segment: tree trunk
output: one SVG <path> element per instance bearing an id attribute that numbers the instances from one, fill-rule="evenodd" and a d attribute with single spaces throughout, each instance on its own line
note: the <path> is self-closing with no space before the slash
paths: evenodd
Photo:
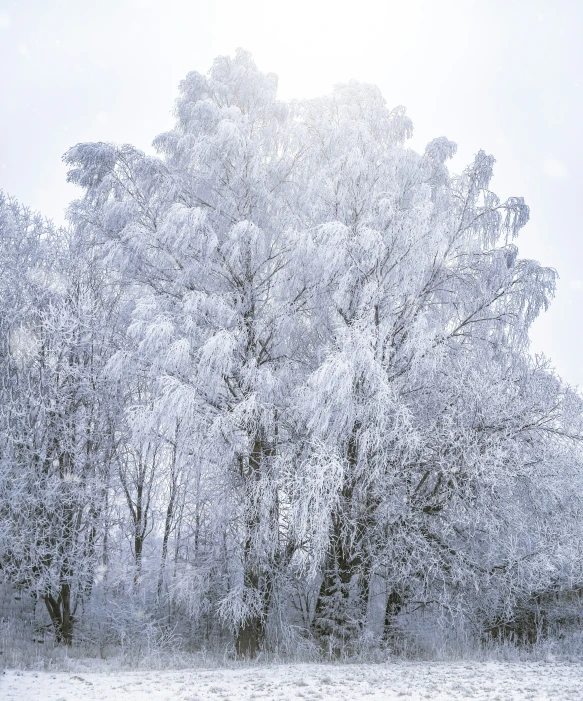
<path id="1" fill-rule="evenodd" d="M 239 627 L 236 636 L 235 646 L 237 656 L 241 658 L 247 658 L 252 659 L 256 657 L 263 647 L 265 635 L 265 630 L 263 622 L 259 617 L 255 617 Z"/>
<path id="2" fill-rule="evenodd" d="M 395 620 L 401 611 L 405 602 L 405 599 L 403 593 L 393 588 L 388 595 L 385 609 L 384 626 L 382 640 L 386 643 L 393 641 L 395 639 L 397 632 L 395 625 Z"/>
<path id="3" fill-rule="evenodd" d="M 142 501 L 143 497 L 143 486 L 140 482 L 137 487 L 137 491 L 135 512 L 134 535 L 134 546 L 135 566 L 134 583 L 137 584 L 141 581 L 142 567 L 142 561 L 143 545 L 145 536 L 147 515 L 144 513 Z"/>
<path id="4" fill-rule="evenodd" d="M 316 603 L 314 617 L 312 624 L 312 631 L 322 644 L 327 646 L 331 656 L 336 658 L 340 657 L 344 648 L 355 633 L 355 622 L 354 611 L 351 611 L 350 588 L 354 570 L 341 540 L 338 516 L 334 519 L 333 534 L 328 553 L 322 581 Z"/>
<path id="5" fill-rule="evenodd" d="M 160 569 L 157 590 L 158 597 L 160 597 L 162 593 L 168 550 L 168 545 L 172 523 L 174 510 L 175 489 L 173 485 L 166 514 L 162 546 L 162 551 Z"/>
<path id="6" fill-rule="evenodd" d="M 135 564 L 134 584 L 138 584 L 141 580 L 142 566 L 142 560 L 143 538 L 140 534 L 136 534 L 134 538 Z"/>
<path id="7" fill-rule="evenodd" d="M 57 643 L 62 643 L 68 646 L 72 646 L 73 634 L 73 619 L 71 611 L 70 591 L 70 587 L 68 583 L 62 583 L 61 591 L 57 600 L 50 594 L 42 596 L 55 631 L 55 638 Z"/>
<path id="8" fill-rule="evenodd" d="M 264 646 L 265 638 L 265 617 L 267 612 L 265 609 L 265 616 L 259 614 L 249 618 L 239 625 L 235 637 L 235 646 L 237 657 L 254 659 Z M 260 590 L 260 585 L 259 578 L 256 573 L 252 572 L 247 575 L 246 587 Z"/>
<path id="9" fill-rule="evenodd" d="M 253 508 L 246 524 L 247 535 L 243 552 L 243 577 L 245 589 L 254 591 L 254 597 L 259 597 L 261 604 L 260 611 L 240 622 L 235 633 L 235 646 L 238 657 L 255 658 L 265 644 L 266 621 L 271 601 L 272 587 L 270 568 L 263 558 L 258 558 L 254 550 L 253 535 L 260 525 L 260 512 L 259 508 Z M 252 490 L 255 483 L 261 479 L 262 470 L 268 469 L 268 462 L 274 453 L 274 449 L 261 437 L 255 437 L 251 453 L 246 464 L 244 460 L 240 461 L 241 474 L 246 483 L 246 487 Z M 270 508 L 271 528 L 277 529 L 277 519 Z"/>
<path id="10" fill-rule="evenodd" d="M 364 521 L 351 524 L 355 534 L 351 540 L 344 532 L 343 524 L 351 518 L 350 514 L 354 511 L 354 492 L 352 478 L 349 470 L 343 486 L 341 503 L 332 517 L 332 526 L 322 581 L 316 603 L 314 618 L 312 624 L 312 632 L 328 649 L 330 656 L 339 657 L 346 646 L 359 635 L 362 629 L 368 603 L 368 567 L 363 550 L 367 524 L 365 515 Z M 355 468 L 358 461 L 358 435 L 360 428 L 359 422 L 355 422 L 347 444 L 346 455 L 350 468 Z M 358 581 L 353 581 L 353 577 L 358 577 Z"/>
<path id="11" fill-rule="evenodd" d="M 179 423 L 176 427 L 170 467 L 170 491 L 168 504 L 166 512 L 163 537 L 160 569 L 157 590 L 158 599 L 161 597 L 164 580 L 168 551 L 168 545 L 174 517 L 174 508 L 178 486 L 177 463 L 178 431 Z"/>

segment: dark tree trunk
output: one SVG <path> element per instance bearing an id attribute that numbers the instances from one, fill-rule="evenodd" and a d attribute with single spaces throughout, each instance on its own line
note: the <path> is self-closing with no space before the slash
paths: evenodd
<path id="1" fill-rule="evenodd" d="M 71 610 L 71 606 L 70 587 L 68 583 L 64 583 L 61 588 L 61 601 L 62 623 L 62 635 L 63 643 L 69 646 L 72 644 L 73 632 L 73 620 Z"/>
<path id="2" fill-rule="evenodd" d="M 332 525 L 322 582 L 316 603 L 312 629 L 313 634 L 329 651 L 332 656 L 339 657 L 343 649 L 360 634 L 366 615 L 369 592 L 369 558 L 366 552 L 366 541 L 368 522 L 364 512 L 351 527 L 353 538 L 344 532 L 343 523 L 350 523 L 354 509 L 354 481 L 349 469 L 342 491 L 341 503 L 332 517 Z M 358 434 L 360 430 L 360 424 L 355 422 L 348 441 L 346 455 L 350 468 L 356 469 L 358 459 Z"/>
<path id="3" fill-rule="evenodd" d="M 243 658 L 255 658 L 264 647 L 266 635 L 266 621 L 271 601 L 271 588 L 269 580 L 264 577 L 260 579 L 256 572 L 253 571 L 245 573 L 245 587 L 249 589 L 254 589 L 258 594 L 262 602 L 261 611 L 252 617 L 247 617 L 237 628 L 235 634 L 235 648 L 237 656 Z"/>
<path id="4" fill-rule="evenodd" d="M 168 552 L 168 544 L 172 522 L 174 501 L 174 493 L 172 493 L 166 514 L 163 538 L 161 560 L 159 576 L 157 588 L 158 597 L 161 597 Z"/>
<path id="5" fill-rule="evenodd" d="M 244 625 L 240 626 L 237 632 L 235 644 L 237 657 L 254 659 L 262 648 L 264 637 L 264 631 L 262 623 L 257 617 L 247 622 Z"/>
<path id="6" fill-rule="evenodd" d="M 134 546 L 135 566 L 134 583 L 137 584 L 140 582 L 142 573 L 142 562 L 143 546 L 145 538 L 147 523 L 147 515 L 143 507 L 143 486 L 140 482 L 137 487 L 136 503 L 135 510 L 134 537 Z"/>
<path id="7" fill-rule="evenodd" d="M 265 616 L 258 615 L 247 619 L 237 628 L 235 639 L 235 647 L 237 656 L 243 658 L 255 658 L 263 648 L 265 641 Z M 260 589 L 257 575 L 252 575 L 253 581 L 248 581 L 246 586 L 252 586 L 256 589 Z"/>
<path id="8" fill-rule="evenodd" d="M 385 642 L 389 642 L 395 639 L 397 631 L 395 625 L 396 618 L 399 614 L 404 606 L 405 600 L 403 593 L 393 588 L 389 593 L 385 608 L 384 627 L 382 640 Z"/>
<path id="9" fill-rule="evenodd" d="M 253 538 L 254 532 L 260 527 L 260 510 L 254 507 L 246 524 L 247 537 L 245 543 L 243 553 L 243 576 L 245 589 L 253 590 L 261 602 L 261 610 L 252 617 L 248 617 L 240 623 L 235 633 L 235 646 L 238 657 L 255 658 L 265 645 L 266 621 L 271 602 L 272 590 L 272 582 L 270 568 L 256 556 L 254 551 Z M 274 448 L 261 437 L 255 437 L 253 444 L 253 449 L 247 461 L 241 460 L 240 464 L 241 476 L 245 479 L 247 489 L 254 489 L 254 483 L 259 481 L 263 470 L 269 469 L 269 460 L 274 454 Z M 277 529 L 277 515 L 270 509 L 270 527 Z"/>
<path id="10" fill-rule="evenodd" d="M 334 519 L 334 535 L 331 541 L 327 558 L 323 578 L 316 603 L 312 629 L 313 634 L 320 640 L 323 645 L 327 645 L 332 656 L 339 657 L 343 649 L 355 633 L 355 619 L 350 600 L 350 587 L 354 572 L 354 566 L 358 563 L 352 562 L 340 538 L 338 519 Z"/>
<path id="11" fill-rule="evenodd" d="M 69 583 L 64 583 L 61 587 L 61 591 L 57 600 L 50 594 L 42 596 L 55 631 L 55 638 L 58 643 L 62 643 L 68 646 L 72 646 L 73 636 L 73 617 L 71 611 L 70 588 Z"/>
<path id="12" fill-rule="evenodd" d="M 175 438 L 173 445 L 172 456 L 170 468 L 170 494 L 165 518 L 160 569 L 157 590 L 158 598 L 160 598 L 162 593 L 168 553 L 168 545 L 174 518 L 175 503 L 178 486 L 177 463 L 178 426 L 177 424 Z"/>

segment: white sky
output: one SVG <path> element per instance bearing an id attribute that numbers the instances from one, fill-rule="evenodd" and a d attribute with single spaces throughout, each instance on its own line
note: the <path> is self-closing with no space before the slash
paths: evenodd
<path id="1" fill-rule="evenodd" d="M 64 207 L 79 191 L 65 183 L 65 170 L 60 159 L 67 148 L 81 141 L 125 141 L 147 150 L 154 136 L 172 125 L 170 114 L 179 81 L 191 70 L 206 71 L 217 54 L 232 54 L 238 45 L 251 50 L 260 69 L 279 74 L 281 98 L 310 96 L 329 91 L 333 84 L 354 78 L 378 84 L 390 107 L 404 104 L 416 127 L 412 145 L 420 150 L 433 137 L 445 135 L 460 145 L 453 169 L 460 170 L 480 147 L 497 157 L 493 188 L 500 196 L 523 195 L 531 207 L 531 221 L 518 241 L 521 256 L 532 257 L 560 271 L 559 289 L 552 307 L 533 325 L 533 350 L 549 355 L 566 381 L 583 385 L 583 237 L 581 233 L 583 86 L 583 0 L 357 0 L 296 0 L 292 2 L 249 0 L 0 0 L 0 188 L 61 223 Z"/>

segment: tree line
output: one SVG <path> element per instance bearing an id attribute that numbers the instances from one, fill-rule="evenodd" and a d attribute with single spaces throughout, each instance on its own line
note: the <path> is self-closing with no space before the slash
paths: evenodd
<path id="1" fill-rule="evenodd" d="M 4 194 L 0 200 L 0 578 L 44 604 L 57 640 L 69 645 L 88 620 L 119 644 L 121 620 L 148 621 L 162 638 L 178 628 L 190 646 L 231 643 L 239 656 L 256 656 L 261 649 L 312 646 L 336 657 L 366 645 L 395 647 L 419 610 L 448 626 L 459 620 L 472 635 L 531 643 L 550 629 L 549 606 L 566 593 L 577 597 L 583 583 L 581 511 L 583 414 L 581 396 L 556 376 L 547 358 L 529 353 L 528 328 L 554 296 L 556 273 L 520 256 L 514 240 L 530 216 L 522 197 L 498 198 L 490 188 L 494 158 L 481 151 L 459 176 L 448 172 L 457 145 L 441 136 L 419 153 L 406 146 L 413 127 L 403 108 L 389 109 L 376 86 L 351 82 L 318 99 L 278 101 L 276 76 L 259 72 L 249 54 L 239 50 L 234 58 L 218 57 L 207 75 L 191 72 L 180 85 L 174 129 L 154 139 L 155 157 L 126 144 L 80 143 L 65 154 L 69 178 L 82 192 L 68 208 L 66 228 L 57 228 Z"/>

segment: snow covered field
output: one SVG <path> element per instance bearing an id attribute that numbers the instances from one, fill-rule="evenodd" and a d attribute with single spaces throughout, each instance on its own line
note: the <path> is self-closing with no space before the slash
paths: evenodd
<path id="1" fill-rule="evenodd" d="M 395 699 L 429 699 L 436 701 L 469 699 L 489 701 L 555 699 L 559 701 L 581 701 L 583 697 L 583 664 L 532 663 L 390 663 L 386 665 L 316 665 L 277 665 L 186 671 L 154 671 L 106 673 L 42 672 L 8 670 L 0 679 L 0 698 L 4 701 L 112 701 L 187 701 L 218 700 L 245 701 L 255 699 L 345 700 L 350 701 L 381 699 L 388 701 Z"/>

